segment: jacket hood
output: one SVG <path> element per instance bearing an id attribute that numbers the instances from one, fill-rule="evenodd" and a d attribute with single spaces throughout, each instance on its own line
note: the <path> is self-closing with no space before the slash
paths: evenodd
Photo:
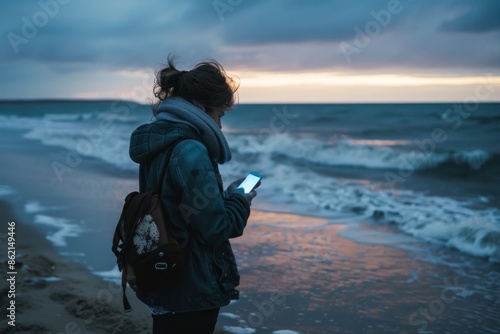
<path id="1" fill-rule="evenodd" d="M 159 154 L 166 149 L 176 140 L 180 137 L 193 138 L 197 138 L 198 137 L 195 131 L 187 125 L 176 123 L 172 123 L 165 121 L 157 121 L 139 126 L 131 135 L 129 153 L 132 160 L 137 163 L 147 163 L 151 161 Z"/>

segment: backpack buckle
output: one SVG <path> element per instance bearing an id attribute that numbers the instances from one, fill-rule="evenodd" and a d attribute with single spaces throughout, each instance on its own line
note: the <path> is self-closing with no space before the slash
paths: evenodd
<path id="1" fill-rule="evenodd" d="M 166 270 L 168 267 L 168 263 L 164 262 L 157 262 L 155 265 L 155 269 L 158 270 Z"/>

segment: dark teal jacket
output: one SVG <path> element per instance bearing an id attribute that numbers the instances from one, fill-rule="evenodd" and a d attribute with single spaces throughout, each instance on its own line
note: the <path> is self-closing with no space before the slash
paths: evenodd
<path id="1" fill-rule="evenodd" d="M 196 139 L 186 139 L 175 145 L 165 176 L 161 197 L 165 214 L 170 224 L 169 229 L 173 236 L 186 251 L 188 256 L 187 267 L 180 274 L 161 289 L 152 293 L 137 293 L 138 298 L 149 306 L 160 306 L 169 311 L 178 312 L 212 309 L 227 305 L 231 299 L 238 299 L 238 292 L 235 288 L 239 285 L 239 276 L 234 255 L 228 239 L 242 236 L 250 211 L 249 203 L 241 193 L 235 192 L 227 196 L 223 190 L 218 167 L 202 142 Z M 138 127 L 131 135 L 130 154 L 132 160 L 140 164 L 139 183 L 141 191 L 155 188 L 168 151 L 172 143 L 180 137 L 197 138 L 195 131 L 186 125 L 170 123 L 163 121 L 158 121 Z"/>

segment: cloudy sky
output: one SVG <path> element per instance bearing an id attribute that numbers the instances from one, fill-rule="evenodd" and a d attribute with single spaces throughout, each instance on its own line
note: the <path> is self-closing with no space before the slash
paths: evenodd
<path id="1" fill-rule="evenodd" d="M 151 0 L 147 1 L 51 0 L 28 1 L 2 0 L 0 28 L 0 99 L 39 98 L 130 98 L 143 103 L 150 94 L 154 70 L 165 63 L 168 53 L 177 54 L 179 66 L 184 70 L 205 59 L 215 59 L 240 80 L 239 102 L 390 102 L 463 101 L 476 98 L 481 101 L 500 101 L 500 1 L 494 0 L 315 0 Z"/>

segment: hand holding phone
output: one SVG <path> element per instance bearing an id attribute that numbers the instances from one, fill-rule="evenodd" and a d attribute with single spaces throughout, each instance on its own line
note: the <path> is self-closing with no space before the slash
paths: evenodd
<path id="1" fill-rule="evenodd" d="M 245 179 L 238 187 L 239 188 L 243 188 L 245 193 L 249 193 L 253 190 L 263 177 L 263 176 L 257 173 L 253 172 L 250 172 Z"/>

